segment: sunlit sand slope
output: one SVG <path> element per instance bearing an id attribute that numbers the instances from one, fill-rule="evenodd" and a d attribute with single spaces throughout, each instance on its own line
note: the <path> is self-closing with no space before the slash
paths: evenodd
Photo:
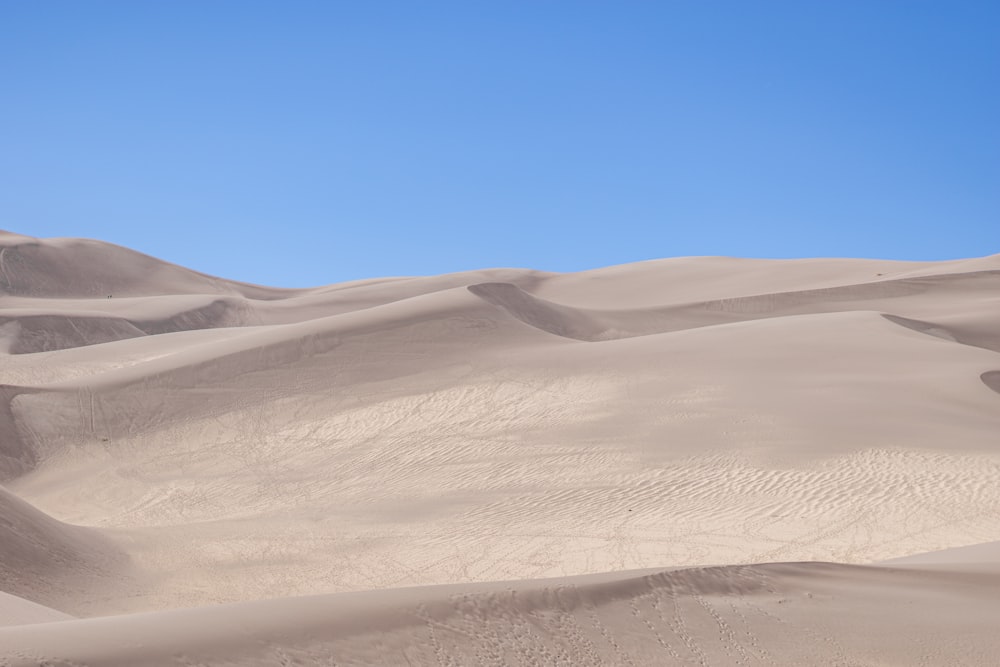
<path id="1" fill-rule="evenodd" d="M 524 664 L 628 662 L 607 651 L 628 645 L 634 664 L 657 664 L 655 655 L 716 664 L 730 651 L 746 664 L 814 659 L 777 646 L 781 628 L 827 641 L 831 663 L 882 659 L 860 623 L 899 602 L 923 574 L 859 565 L 1000 539 L 1000 256 L 932 263 L 824 259 L 785 261 L 704 257 L 654 261 L 569 274 L 502 268 L 428 277 L 371 280 L 286 291 L 216 279 L 102 242 L 2 235 L 0 245 L 0 591 L 75 616 L 156 612 L 13 628 L 4 637 L 39 638 L 49 631 L 65 647 L 75 632 L 148 632 L 175 618 L 178 645 L 212 646 L 239 665 L 243 649 L 219 610 L 163 611 L 229 602 L 256 620 L 271 603 L 294 615 L 341 609 L 348 592 L 460 583 L 475 601 L 486 581 L 508 581 L 565 625 L 546 626 L 544 641 L 521 637 Z M 415 665 L 428 645 L 445 664 L 470 664 L 464 651 L 483 651 L 481 662 L 514 661 L 503 647 L 460 646 L 460 631 L 435 631 L 447 618 L 478 618 L 466 636 L 515 633 L 492 623 L 536 623 L 519 595 L 466 608 L 430 605 L 441 590 L 422 588 L 418 594 L 364 593 L 381 614 L 410 620 L 390 623 L 388 646 L 412 646 Z M 963 562 L 928 579 L 913 595 L 942 596 L 987 618 L 997 610 L 973 594 L 996 584 L 988 567 Z M 281 659 L 279 651 L 362 651 L 368 641 L 345 618 L 306 638 L 262 639 L 254 660 Z M 534 579 L 604 573 L 622 589 L 594 604 L 608 618 L 587 626 L 591 606 L 552 600 L 551 585 Z M 883 633 L 889 664 L 976 663 L 974 648 L 890 644 L 891 623 Z M 115 645 L 98 642 L 93 664 L 130 664 Z M 579 656 L 561 643 L 577 631 L 593 645 Z M 614 572 L 700 567 L 642 579 Z M 843 586 L 844 600 L 805 594 L 823 586 Z M 703 583 L 733 581 L 716 599 Z M 443 613 L 422 621 L 413 601 Z M 265 599 L 319 594 L 333 596 L 268 603 Z M 706 640 L 733 632 L 730 649 Z M 3 599 L 15 621 L 24 605 Z M 916 611 L 897 622 L 923 627 Z M 743 589 L 740 577 L 772 583 Z M 941 628 L 964 622 L 956 610 Z M 268 622 L 246 621 L 263 634 Z"/>

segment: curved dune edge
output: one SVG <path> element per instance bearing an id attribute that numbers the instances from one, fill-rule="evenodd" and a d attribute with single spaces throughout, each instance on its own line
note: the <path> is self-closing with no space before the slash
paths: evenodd
<path id="1" fill-rule="evenodd" d="M 866 303 L 888 305 L 900 298 L 923 294 L 937 287 L 949 287 L 951 283 L 962 280 L 982 282 L 996 277 L 997 272 L 979 272 L 975 274 L 943 276 L 787 292 L 679 304 L 641 309 L 599 310 L 566 305 L 535 296 L 516 285 L 508 283 L 481 283 L 468 286 L 470 292 L 528 325 L 551 334 L 579 341 L 596 342 L 634 337 L 815 312 L 843 312 L 863 307 Z M 889 313 L 881 313 L 886 320 L 903 327 L 945 340 L 1000 352 L 1000 339 L 991 320 L 987 326 L 958 326 L 941 324 Z"/>
<path id="2" fill-rule="evenodd" d="M 883 313 L 882 317 L 889 321 L 906 328 L 949 341 L 954 342 L 959 342 L 954 333 L 946 328 L 934 323 L 921 321 L 889 314 Z"/>
<path id="3" fill-rule="evenodd" d="M 482 283 L 468 286 L 468 291 L 489 303 L 505 311 L 515 318 L 533 327 L 562 337 L 585 341 L 595 341 L 601 339 L 606 330 L 602 325 L 582 310 L 560 305 L 531 295 L 515 285 L 508 283 Z"/>
<path id="4" fill-rule="evenodd" d="M 1000 352 L 1000 335 L 996 331 L 995 325 L 987 318 L 982 317 L 972 318 L 966 318 L 972 321 L 958 326 L 919 320 L 886 313 L 882 313 L 882 317 L 895 324 L 918 332 L 927 335 L 939 338 L 946 341 L 977 347 L 991 351 Z"/>
<path id="5" fill-rule="evenodd" d="M 816 563 L 776 563 L 772 564 L 621 573 L 544 580 L 428 587 L 261 601 L 238 604 L 0 628 L 0 656 L 9 667 L 65 662 L 81 667 L 121 665 L 176 665 L 178 658 L 199 665 L 313 665 L 538 664 L 608 665 L 613 664 L 968 664 L 1000 650 L 1000 639 L 995 632 L 995 600 L 1000 591 L 1000 572 L 970 574 L 961 570 L 923 570 Z M 976 637 L 976 642 L 950 641 L 956 636 Z"/>
<path id="6" fill-rule="evenodd" d="M 1000 371 L 987 371 L 980 376 L 983 383 L 995 392 L 1000 393 Z"/>

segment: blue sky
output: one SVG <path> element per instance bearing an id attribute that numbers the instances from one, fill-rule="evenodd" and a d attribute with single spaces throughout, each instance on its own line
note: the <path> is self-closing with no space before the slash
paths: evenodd
<path id="1" fill-rule="evenodd" d="M 429 274 L 502 265 L 568 271 L 659 257 L 694 255 L 773 257 L 832 256 L 937 259 L 1000 253 L 1000 2 L 849 1 L 517 2 L 100 1 L 0 1 L 0 228 L 36 236 L 81 236 L 111 241 L 216 275 L 281 286 L 305 286 L 373 276 Z"/>

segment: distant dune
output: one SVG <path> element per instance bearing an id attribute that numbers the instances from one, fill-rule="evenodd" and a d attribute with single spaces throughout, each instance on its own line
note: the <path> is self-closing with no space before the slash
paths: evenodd
<path id="1" fill-rule="evenodd" d="M 0 666 L 25 665 L 994 665 L 1000 652 L 1000 288 L 1000 255 L 945 263 L 842 259 L 760 260 L 708 257 L 666 259 L 564 275 L 516 268 L 359 281 L 310 289 L 275 289 L 218 279 L 99 241 L 33 238 L 0 231 Z"/>

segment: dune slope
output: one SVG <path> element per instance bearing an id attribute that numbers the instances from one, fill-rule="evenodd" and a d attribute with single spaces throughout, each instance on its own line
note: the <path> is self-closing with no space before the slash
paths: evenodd
<path id="1" fill-rule="evenodd" d="M 97 531 L 61 523 L 44 514 L 0 487 L 0 579 L 3 583 L 4 593 L 26 598 L 43 603 L 65 604 L 67 598 L 101 589 L 116 589 L 112 576 L 123 572 L 127 567 L 127 560 L 122 552 L 108 539 Z"/>
<path id="2" fill-rule="evenodd" d="M 131 665 L 238 665 L 440 665 L 713 665 L 873 664 L 897 665 L 990 664 L 1000 647 L 996 632 L 1000 569 L 972 576 L 959 570 L 871 567 L 818 563 L 782 563 L 578 577 L 565 579 L 403 589 L 300 598 L 0 628 L 0 651 L 6 648 L 10 667 L 44 664 Z"/>

